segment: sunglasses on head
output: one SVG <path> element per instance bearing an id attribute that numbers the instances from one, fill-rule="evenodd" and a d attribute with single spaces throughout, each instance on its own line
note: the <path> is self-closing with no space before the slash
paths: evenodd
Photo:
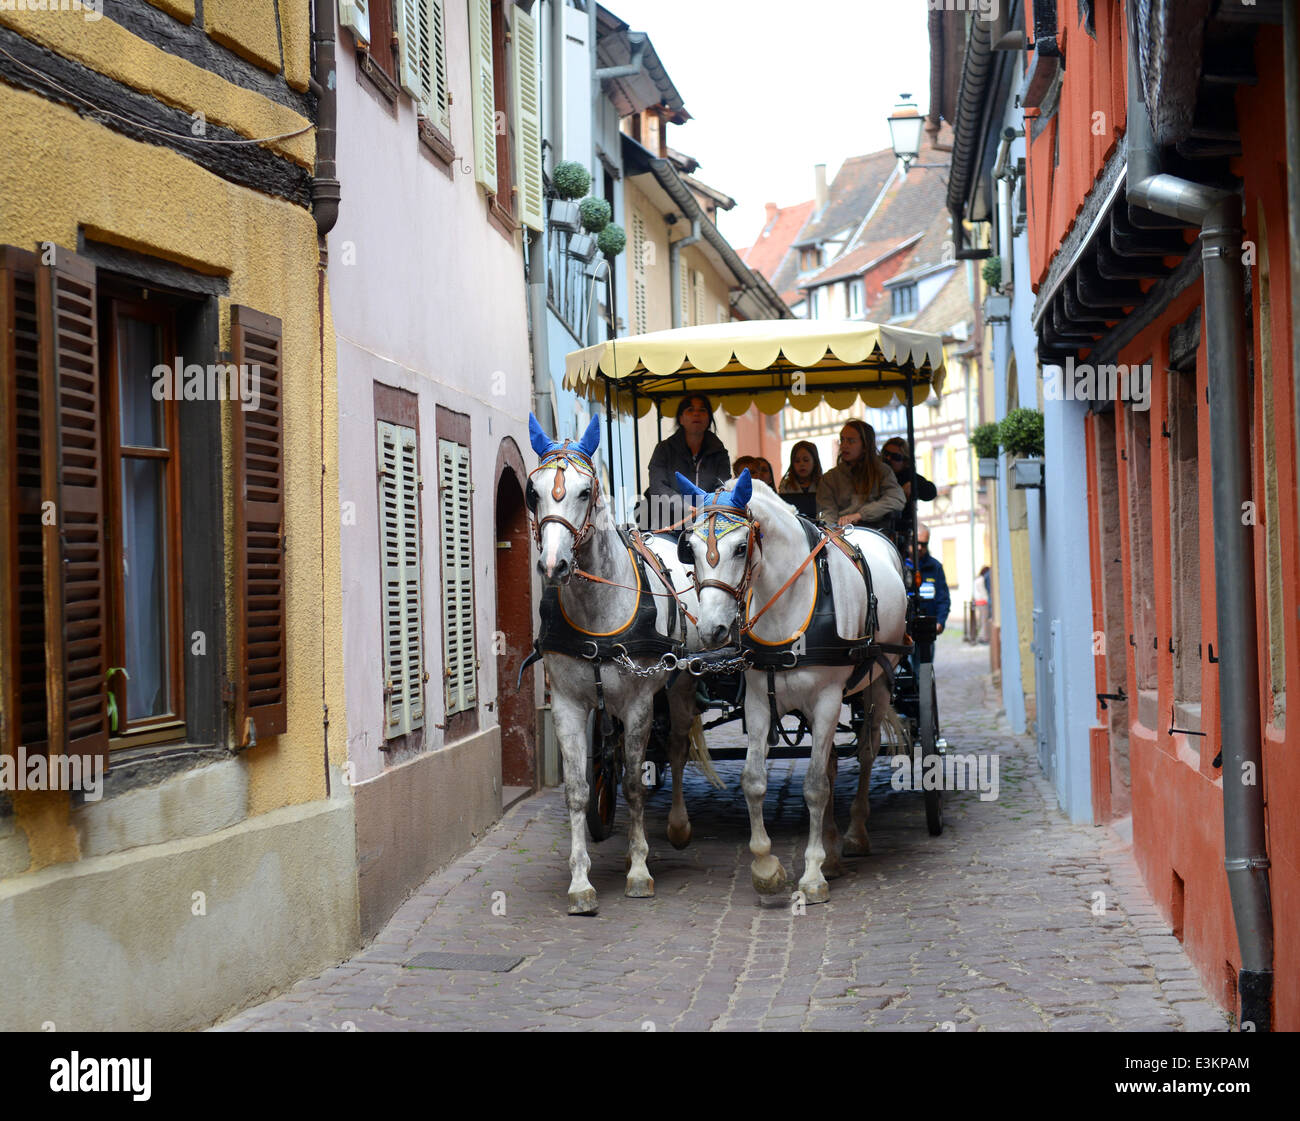
<path id="1" fill-rule="evenodd" d="M 889 460 L 903 461 L 906 458 L 904 454 L 896 451 L 888 451 L 888 450 L 882 453 L 882 458 Z"/>

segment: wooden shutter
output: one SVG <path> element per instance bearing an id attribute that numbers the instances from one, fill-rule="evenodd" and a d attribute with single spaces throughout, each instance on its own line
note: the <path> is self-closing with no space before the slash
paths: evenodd
<path id="1" fill-rule="evenodd" d="M 233 362 L 258 368 L 255 375 L 260 397 L 257 409 L 245 410 L 240 401 L 232 401 L 233 419 L 235 608 L 236 738 L 238 747 L 251 746 L 261 737 L 283 733 L 287 727 L 286 631 L 283 436 L 283 386 L 282 331 L 280 320 L 245 307 L 231 306 L 231 326 Z"/>
<path id="2" fill-rule="evenodd" d="M 498 188 L 496 133 L 496 113 L 493 56 L 492 21 L 492 0 L 468 0 L 473 117 L 474 171 L 476 180 L 495 195 Z"/>
<path id="3" fill-rule="evenodd" d="M 473 707 L 476 703 L 476 652 L 473 612 L 472 514 L 469 448 L 451 441 L 439 440 L 440 487 L 442 518 L 442 571 L 446 709 L 447 716 Z"/>
<path id="4" fill-rule="evenodd" d="M 400 83 L 417 103 L 421 114 L 427 117 L 445 132 L 450 132 L 450 121 L 446 66 L 444 0 L 398 0 L 395 6 L 400 53 Z"/>
<path id="5" fill-rule="evenodd" d="M 69 251 L 54 249 L 54 263 L 36 265 L 36 304 L 40 417 L 41 503 L 49 514 L 41 519 L 44 595 L 46 721 L 49 755 L 97 757 L 107 766 L 109 726 L 105 686 L 108 661 L 105 589 L 107 580 L 102 409 L 96 318 L 96 282 L 94 265 Z"/>
<path id="6" fill-rule="evenodd" d="M 514 64 L 514 121 L 517 132 L 516 149 L 519 154 L 519 180 L 520 222 L 539 232 L 545 227 L 542 144 L 539 36 L 536 17 L 516 7 L 512 9 Z"/>
<path id="7" fill-rule="evenodd" d="M 631 225 L 632 229 L 633 321 L 633 333 L 642 333 L 648 330 L 647 317 L 646 240 L 646 232 L 644 219 L 639 212 L 633 211 Z"/>
<path id="8" fill-rule="evenodd" d="M 679 284 L 680 326 L 684 327 L 691 325 L 692 303 L 690 289 L 691 270 L 687 268 L 684 256 L 679 254 Z"/>
<path id="9" fill-rule="evenodd" d="M 706 294 L 704 273 L 697 269 L 694 274 L 695 317 L 694 322 L 698 325 L 705 323 L 705 300 Z"/>
<path id="10" fill-rule="evenodd" d="M 386 703 L 385 738 L 392 738 L 424 726 L 422 635 L 419 538 L 419 465 L 415 430 L 380 421 L 378 425 L 380 474 L 382 601 Z"/>

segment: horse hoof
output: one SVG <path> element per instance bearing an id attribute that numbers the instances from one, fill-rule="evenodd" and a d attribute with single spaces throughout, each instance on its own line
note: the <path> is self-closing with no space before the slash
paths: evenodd
<path id="1" fill-rule="evenodd" d="M 644 879 L 637 880 L 629 876 L 625 892 L 627 898 L 653 898 L 655 894 L 655 887 L 653 878 L 647 875 Z"/>
<path id="2" fill-rule="evenodd" d="M 782 893 L 788 882 L 787 872 L 777 859 L 769 855 L 754 862 L 751 869 L 752 882 L 755 889 L 760 895 L 772 895 Z"/>
<path id="3" fill-rule="evenodd" d="M 682 826 L 676 826 L 670 822 L 667 829 L 668 839 L 675 849 L 680 850 L 685 849 L 690 843 L 692 836 L 692 826 L 688 823 Z"/>
<path id="4" fill-rule="evenodd" d="M 597 913 L 598 909 L 597 895 L 593 887 L 579 892 L 570 892 L 568 911 L 569 915 L 593 915 Z"/>
<path id="5" fill-rule="evenodd" d="M 843 844 L 843 856 L 857 857 L 870 855 L 871 849 L 869 840 L 865 837 L 859 840 L 850 837 L 846 837 Z"/>
<path id="6" fill-rule="evenodd" d="M 801 882 L 798 887 L 803 896 L 803 901 L 807 904 L 818 904 L 828 902 L 830 897 L 830 889 L 824 878 L 816 882 L 806 885 Z"/>

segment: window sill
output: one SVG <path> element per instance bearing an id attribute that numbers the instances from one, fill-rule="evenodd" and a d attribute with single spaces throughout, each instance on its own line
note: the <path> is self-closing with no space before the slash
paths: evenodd
<path id="1" fill-rule="evenodd" d="M 487 195 L 488 216 L 490 224 L 496 229 L 513 245 L 515 241 L 515 235 L 519 227 L 515 223 L 514 216 L 499 204 L 495 195 Z"/>
<path id="2" fill-rule="evenodd" d="M 391 106 L 395 106 L 401 94 L 401 90 L 395 81 L 375 61 L 371 48 L 357 43 L 356 50 L 359 82 L 363 76 Z"/>
<path id="3" fill-rule="evenodd" d="M 104 780 L 103 797 L 110 798 L 133 789 L 154 785 L 176 774 L 207 764 L 232 758 L 231 753 L 218 745 L 197 745 L 186 743 L 183 739 L 178 742 L 114 748 Z"/>
<path id="4" fill-rule="evenodd" d="M 449 137 L 423 115 L 418 120 L 418 133 L 420 142 L 428 155 L 437 162 L 441 169 L 451 178 L 456 160 L 455 149 Z"/>

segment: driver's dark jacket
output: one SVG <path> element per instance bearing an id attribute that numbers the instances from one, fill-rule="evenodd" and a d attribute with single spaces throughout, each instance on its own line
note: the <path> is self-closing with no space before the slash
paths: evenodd
<path id="1" fill-rule="evenodd" d="M 649 509 L 647 529 L 654 531 L 680 521 L 687 513 L 675 479 L 675 472 L 679 472 L 705 491 L 713 491 L 731 477 L 731 465 L 728 450 L 711 430 L 704 433 L 699 456 L 692 456 L 683 431 L 680 427 L 656 446 L 649 463 L 649 483 L 645 493 Z M 647 524 L 639 517 L 639 524 Z"/>

